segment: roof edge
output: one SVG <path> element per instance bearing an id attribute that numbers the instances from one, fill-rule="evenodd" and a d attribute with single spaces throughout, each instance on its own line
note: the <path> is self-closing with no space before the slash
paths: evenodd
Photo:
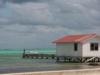
<path id="1" fill-rule="evenodd" d="M 78 34 L 81 35 L 85 35 L 83 37 L 70 42 L 59 42 L 60 39 L 63 39 L 61 38 L 59 38 L 59 39 L 52 42 L 53 43 L 68 43 L 79 42 L 83 42 L 85 40 L 93 38 L 98 36 L 99 37 L 100 37 L 100 35 L 98 35 L 95 33 L 93 34 Z M 75 36 L 75 35 L 67 35 L 70 36 Z M 64 38 L 65 37 L 67 36 L 62 37 Z M 76 35 L 76 37 L 77 36 L 79 35 Z"/>

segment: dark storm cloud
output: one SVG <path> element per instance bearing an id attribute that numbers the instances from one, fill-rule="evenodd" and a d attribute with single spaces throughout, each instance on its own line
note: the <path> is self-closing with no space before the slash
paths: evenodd
<path id="1" fill-rule="evenodd" d="M 68 28 L 75 30 L 83 30 L 84 33 L 84 29 L 88 31 L 88 29 L 94 28 L 96 25 L 98 29 L 98 27 L 100 23 L 100 10 L 99 5 L 100 7 L 99 3 L 100 1 L 98 0 L 86 0 L 82 1 L 78 0 L 66 0 L 68 1 L 64 0 L 41 0 L 43 1 L 39 0 L 2 0 L 5 2 L 10 2 L 6 4 L 5 11 L 6 9 L 11 12 L 10 13 L 11 16 L 3 16 L 5 17 L 4 19 L 0 21 L 1 25 L 19 24 L 22 25 L 38 25 L 55 26 L 60 26 Z M 19 4 L 21 3 L 26 3 L 24 4 Z M 13 4 L 16 3 L 18 4 Z"/>
<path id="2" fill-rule="evenodd" d="M 62 0 L 55 0 L 52 8 L 52 6 L 51 6 L 55 15 L 57 20 L 58 20 L 59 24 L 63 25 L 63 26 L 78 30 L 84 29 L 83 30 L 83 31 L 85 30 L 89 31 L 87 30 L 90 29 L 95 26 L 95 27 L 99 27 L 100 22 L 99 17 L 100 19 L 100 7 L 99 9 L 100 5 L 98 3 L 99 0 L 83 0 L 85 1 L 76 0 L 72 1 L 74 0 L 66 0 L 68 1 L 64 0 L 60 1 Z"/>
<path id="3" fill-rule="evenodd" d="M 54 24 L 52 22 L 53 20 L 52 15 L 49 10 L 48 8 L 48 4 L 44 3 L 37 3 L 35 4 L 33 0 L 33 3 L 27 3 L 26 1 L 26 4 L 19 4 L 7 3 L 5 4 L 5 8 L 1 8 L 1 13 L 0 11 L 1 14 L 0 15 L 2 18 L 0 20 L 0 25 L 8 25 L 6 24 L 11 25 L 9 24 L 13 25 L 11 24 L 17 24 L 17 23 L 21 25 L 49 25 Z"/>
<path id="4" fill-rule="evenodd" d="M 57 37 L 61 35 L 70 34 L 89 33 L 99 33 L 100 31 L 100 0 L 0 0 L 0 38 L 2 42 L 0 44 L 1 48 L 2 46 L 3 48 L 5 43 L 5 47 L 9 45 L 6 45 L 10 42 L 9 48 L 12 44 L 16 48 L 21 47 L 19 48 L 28 47 L 35 47 L 39 46 L 40 47 L 51 46 L 51 44 L 46 44 L 49 42 L 53 40 Z M 45 39 L 45 43 L 43 44 L 42 44 L 44 41 Z M 27 43 L 28 41 L 28 45 Z"/>
<path id="5" fill-rule="evenodd" d="M 50 1 L 48 0 L 0 0 L 5 3 L 7 2 L 16 3 L 21 3 L 34 2 L 39 2 Z"/>

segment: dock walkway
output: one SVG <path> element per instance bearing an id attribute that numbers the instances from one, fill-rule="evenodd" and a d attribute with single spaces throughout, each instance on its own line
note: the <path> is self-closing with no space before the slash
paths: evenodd
<path id="1" fill-rule="evenodd" d="M 76 62 L 81 63 L 95 63 L 93 62 L 97 63 L 95 62 L 100 62 L 100 57 L 81 57 L 67 56 L 56 56 L 56 54 L 40 54 L 30 53 L 26 53 L 26 50 L 24 50 L 22 57 L 22 58 L 26 58 L 39 59 L 54 59 L 58 62 L 73 62 L 78 63 Z"/>
<path id="2" fill-rule="evenodd" d="M 35 59 L 33 58 L 40 59 L 50 59 L 48 58 L 52 59 L 56 59 L 56 55 L 54 54 L 40 54 L 30 53 L 26 53 L 26 50 L 24 50 L 22 58 L 30 58 Z"/>

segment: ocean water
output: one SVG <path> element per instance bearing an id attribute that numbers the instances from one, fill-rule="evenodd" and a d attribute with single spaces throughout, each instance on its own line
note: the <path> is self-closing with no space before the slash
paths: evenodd
<path id="1" fill-rule="evenodd" d="M 32 60 L 34 59 L 23 59 L 22 57 L 22 53 L 23 55 L 24 50 L 17 50 L 19 49 L 14 50 L 8 49 L 3 49 L 5 50 L 0 50 L 0 66 L 1 66 L 6 65 L 3 63 L 7 63 L 6 66 L 8 64 L 9 67 L 9 62 L 13 63 L 14 65 L 17 61 L 18 63 L 21 62 L 32 62 L 34 61 Z M 55 54 L 56 50 L 54 49 L 46 48 L 48 49 L 28 49 L 26 51 L 25 49 L 25 53 L 30 54 Z M 36 61 L 38 60 L 34 60 L 35 61 Z M 4 65 L 2 65 L 2 64 L 3 64 Z"/>
<path id="2" fill-rule="evenodd" d="M 56 49 L 48 48 L 44 49 L 26 49 L 26 53 L 41 54 L 55 54 L 56 53 Z M 0 55 L 19 55 L 23 53 L 23 49 L 13 49 L 15 50 L 11 49 L 1 49 L 0 51 Z"/>
<path id="3" fill-rule="evenodd" d="M 84 65 L 76 63 L 56 63 L 56 60 L 50 59 L 35 59 L 27 58 L 29 59 L 25 58 L 25 59 L 22 58 L 23 50 L 16 50 L 18 49 L 14 50 L 7 49 L 3 50 L 0 50 L 0 74 L 7 73 L 23 72 L 28 72 L 33 71 L 31 72 L 36 71 L 41 71 L 56 70 L 64 70 L 75 69 L 90 68 L 94 68 L 96 67 L 85 65 Z M 49 49 L 34 49 L 26 50 L 26 53 L 33 53 L 38 54 L 36 53 L 43 54 L 55 54 L 56 52 L 56 50 L 54 49 L 47 48 Z"/>

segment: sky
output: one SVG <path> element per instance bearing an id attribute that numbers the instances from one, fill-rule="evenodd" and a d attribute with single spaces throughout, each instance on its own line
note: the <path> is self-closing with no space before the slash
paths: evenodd
<path id="1" fill-rule="evenodd" d="M 30 48 L 28 49 L 35 48 L 52 48 L 56 46 L 51 42 L 58 38 L 66 35 L 77 34 L 84 34 L 95 33 L 99 34 L 100 30 L 100 0 L 0 0 L 0 49 L 17 49 Z"/>

